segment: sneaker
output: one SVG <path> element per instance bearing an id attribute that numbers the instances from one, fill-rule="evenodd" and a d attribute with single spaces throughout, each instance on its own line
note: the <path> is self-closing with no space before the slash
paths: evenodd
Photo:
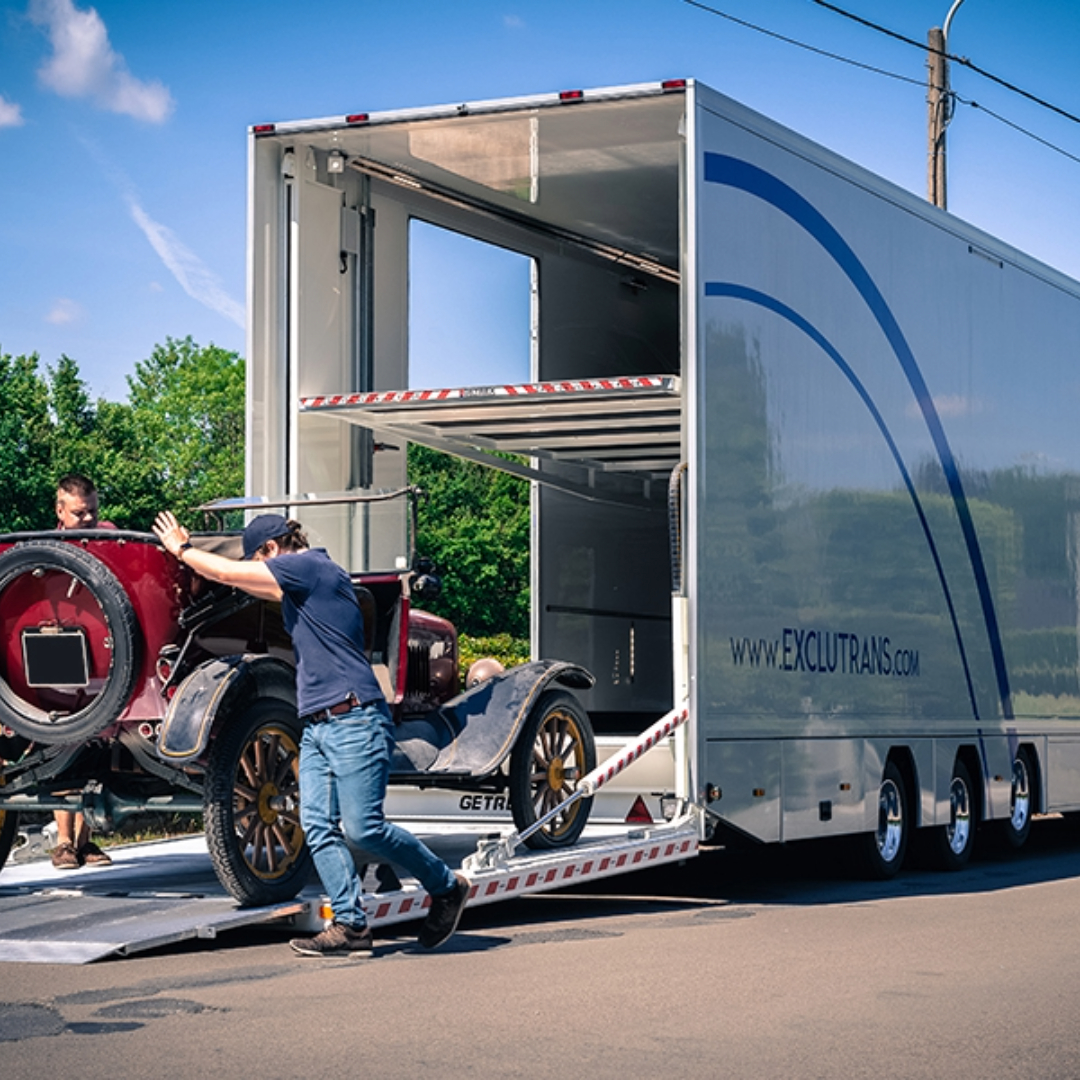
<path id="1" fill-rule="evenodd" d="M 89 841 L 77 849 L 77 854 L 82 864 L 90 866 L 103 866 L 112 865 L 112 858 L 102 850 L 93 841 Z"/>
<path id="2" fill-rule="evenodd" d="M 72 843 L 64 842 L 59 844 L 52 850 L 51 859 L 53 867 L 59 870 L 71 870 L 80 868 L 81 864 L 77 851 Z"/>
<path id="3" fill-rule="evenodd" d="M 456 883 L 448 893 L 432 897 L 429 912 L 419 931 L 418 939 L 422 946 L 429 949 L 435 949 L 444 943 L 456 930 L 470 893 L 471 883 L 462 873 L 455 873 Z"/>
<path id="4" fill-rule="evenodd" d="M 370 928 L 366 926 L 358 930 L 334 920 L 323 931 L 311 938 L 295 939 L 290 941 L 291 948 L 301 955 L 317 957 L 344 956 L 371 956 L 373 952 L 373 938 Z"/>

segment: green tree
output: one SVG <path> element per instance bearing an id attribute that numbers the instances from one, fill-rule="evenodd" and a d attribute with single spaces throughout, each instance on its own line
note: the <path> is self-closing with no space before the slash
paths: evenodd
<path id="1" fill-rule="evenodd" d="M 417 552 L 434 560 L 443 584 L 442 596 L 430 605 L 432 611 L 452 620 L 462 634 L 479 637 L 508 633 L 516 639 L 529 636 L 529 486 L 519 478 L 412 444 L 409 448 L 409 478 L 428 494 L 419 505 Z"/>
<path id="2" fill-rule="evenodd" d="M 39 368 L 38 354 L 14 357 L 0 353 L 0 503 L 0 529 L 11 531 L 49 527 L 52 519 L 51 432 L 48 385 Z"/>
<path id="3" fill-rule="evenodd" d="M 103 518 L 121 527 L 141 529 L 147 527 L 156 506 L 146 498 L 154 489 L 154 456 L 142 453 L 136 442 L 131 406 L 99 399 L 95 404 L 74 360 L 62 355 L 55 367 L 48 372 L 49 405 L 52 428 L 50 439 L 50 485 L 63 474 L 70 472 L 82 473 L 92 479 L 99 491 Z M 51 487 L 48 502 L 51 523 Z"/>
<path id="4" fill-rule="evenodd" d="M 157 346 L 129 379 L 129 402 L 93 401 L 75 361 L 62 355 L 54 367 L 43 373 L 37 354 L 16 357 L 0 355 L 0 530 L 48 529 L 55 524 L 53 505 L 56 479 L 68 471 L 88 475 L 99 489 L 103 516 L 121 527 L 148 530 L 157 511 L 164 507 L 184 509 L 216 497 L 238 494 L 243 490 L 244 436 L 244 362 L 237 354 L 212 346 L 200 347 L 189 338 Z"/>
<path id="5" fill-rule="evenodd" d="M 213 345 L 200 347 L 189 337 L 179 341 L 167 337 L 165 344 L 156 346 L 149 358 L 136 364 L 135 374 L 128 379 L 135 443 L 148 460 L 153 460 L 158 486 L 154 505 L 182 510 L 218 498 L 243 493 L 245 416 L 245 367 L 239 355 Z"/>

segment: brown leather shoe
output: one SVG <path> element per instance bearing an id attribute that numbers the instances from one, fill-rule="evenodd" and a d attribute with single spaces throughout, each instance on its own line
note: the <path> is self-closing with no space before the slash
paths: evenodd
<path id="1" fill-rule="evenodd" d="M 53 867 L 60 870 L 71 870 L 80 868 L 81 864 L 78 852 L 71 843 L 64 842 L 59 844 L 52 850 L 51 859 Z"/>
<path id="2" fill-rule="evenodd" d="M 368 957 L 373 956 L 373 934 L 368 926 L 358 929 L 334 921 L 320 933 L 311 938 L 291 940 L 289 944 L 295 952 L 305 956 L 320 957 L 337 957 L 341 956 Z"/>
<path id="3" fill-rule="evenodd" d="M 88 866 L 107 866 L 112 864 L 112 860 L 110 856 L 103 851 L 93 841 L 89 841 L 78 848 L 77 855 L 81 863 Z"/>

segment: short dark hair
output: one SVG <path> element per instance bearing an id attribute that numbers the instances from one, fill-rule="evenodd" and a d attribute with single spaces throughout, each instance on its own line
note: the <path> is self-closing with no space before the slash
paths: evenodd
<path id="1" fill-rule="evenodd" d="M 272 539 L 277 543 L 279 550 L 283 553 L 297 552 L 308 549 L 309 545 L 306 535 L 302 530 L 302 526 L 298 521 L 290 519 L 287 522 L 288 532 Z M 267 544 L 263 544 L 258 550 L 263 554 L 268 554 Z"/>
<path id="2" fill-rule="evenodd" d="M 66 473 L 57 482 L 57 490 L 72 495 L 77 495 L 85 499 L 96 492 L 96 488 L 93 482 L 84 475 L 76 473 Z"/>

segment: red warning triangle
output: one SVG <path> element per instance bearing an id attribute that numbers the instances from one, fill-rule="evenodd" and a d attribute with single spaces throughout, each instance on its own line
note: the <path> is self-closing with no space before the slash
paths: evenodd
<path id="1" fill-rule="evenodd" d="M 634 802 L 624 821 L 627 824 L 653 824 L 653 819 L 648 809 L 643 797 L 639 795 Z"/>

